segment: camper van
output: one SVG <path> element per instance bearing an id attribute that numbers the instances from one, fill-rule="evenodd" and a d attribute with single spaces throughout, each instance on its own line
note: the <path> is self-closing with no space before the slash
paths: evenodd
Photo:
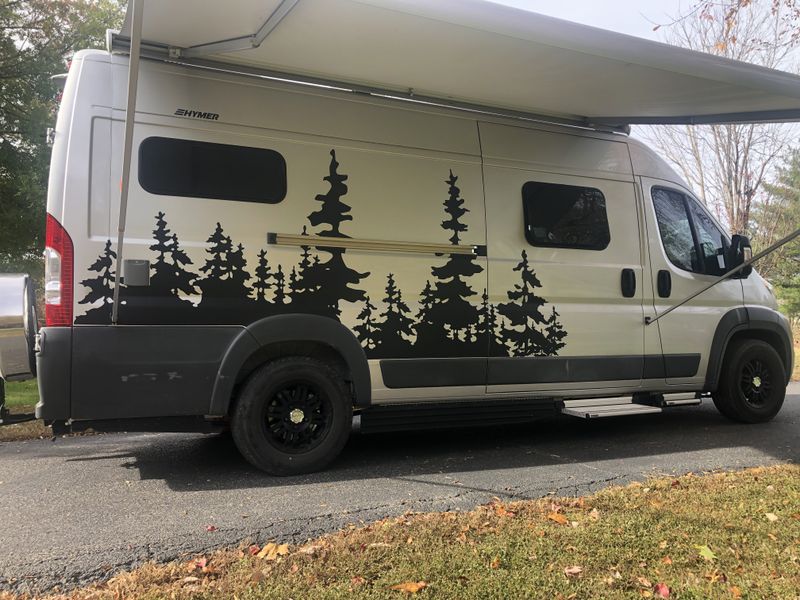
<path id="1" fill-rule="evenodd" d="M 236 445 L 249 462 L 270 474 L 289 475 L 322 469 L 338 456 L 350 434 L 356 415 L 362 432 L 520 422 L 559 413 L 585 418 L 655 413 L 711 399 L 725 417 L 750 424 L 771 420 L 781 408 L 793 361 L 790 329 L 767 282 L 748 266 L 683 304 L 679 304 L 749 258 L 748 239 L 730 234 L 671 167 L 643 144 L 614 127 L 579 126 L 380 95 L 143 58 L 139 67 L 122 259 L 117 256 L 129 57 L 93 49 L 75 54 L 65 85 L 54 138 L 47 207 L 43 328 L 38 331 L 27 277 L 0 278 L 6 324 L 0 368 L 6 380 L 38 375 L 40 397 L 35 416 L 59 431 L 230 431 Z"/>

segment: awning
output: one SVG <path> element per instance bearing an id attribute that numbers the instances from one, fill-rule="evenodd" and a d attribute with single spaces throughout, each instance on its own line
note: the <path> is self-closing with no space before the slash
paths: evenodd
<path id="1" fill-rule="evenodd" d="M 800 120 L 800 76 L 552 18 L 479 0 L 239 0 L 213 1 L 183 0 L 146 0 L 142 25 L 142 56 L 338 86 L 357 90 L 532 117 L 551 117 L 554 121 L 619 128 L 630 124 L 762 122 Z M 121 33 L 113 37 L 112 48 L 127 52 L 131 23 L 129 14 Z"/>

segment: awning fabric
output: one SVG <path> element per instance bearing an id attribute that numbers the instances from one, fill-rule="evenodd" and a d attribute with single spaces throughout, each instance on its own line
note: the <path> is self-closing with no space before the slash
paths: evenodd
<path id="1" fill-rule="evenodd" d="M 614 127 L 645 123 L 714 123 L 800 120 L 800 76 L 548 17 L 479 0 L 320 0 L 145 0 L 142 37 L 147 56 L 295 78 L 399 96 L 493 109 L 511 114 L 548 116 L 566 122 Z M 129 17 L 112 47 L 124 51 L 131 32 Z"/>

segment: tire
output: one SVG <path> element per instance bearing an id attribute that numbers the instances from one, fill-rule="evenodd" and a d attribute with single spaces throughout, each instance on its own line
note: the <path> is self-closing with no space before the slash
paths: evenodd
<path id="1" fill-rule="evenodd" d="M 719 412 L 729 419 L 745 423 L 760 423 L 769 421 L 778 413 L 783 404 L 786 391 L 786 374 L 784 364 L 775 349 L 764 341 L 748 339 L 734 342 L 727 352 L 721 375 L 719 388 L 713 395 L 713 401 Z"/>
<path id="2" fill-rule="evenodd" d="M 267 364 L 256 370 L 245 383 L 234 407 L 231 418 L 231 430 L 235 444 L 246 460 L 256 467 L 272 475 L 285 476 L 314 472 L 324 468 L 338 456 L 348 439 L 352 426 L 353 407 L 348 389 L 340 373 L 325 362 L 306 357 L 287 357 Z"/>

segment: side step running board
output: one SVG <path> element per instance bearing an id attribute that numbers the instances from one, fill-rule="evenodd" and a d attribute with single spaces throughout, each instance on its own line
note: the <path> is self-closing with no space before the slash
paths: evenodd
<path id="1" fill-rule="evenodd" d="M 662 413 L 662 408 L 699 405 L 703 400 L 694 393 L 678 393 L 672 394 L 638 395 L 631 399 L 619 398 L 608 398 L 569 400 L 563 402 L 562 413 L 571 416 L 587 419 L 621 416 Z"/>

